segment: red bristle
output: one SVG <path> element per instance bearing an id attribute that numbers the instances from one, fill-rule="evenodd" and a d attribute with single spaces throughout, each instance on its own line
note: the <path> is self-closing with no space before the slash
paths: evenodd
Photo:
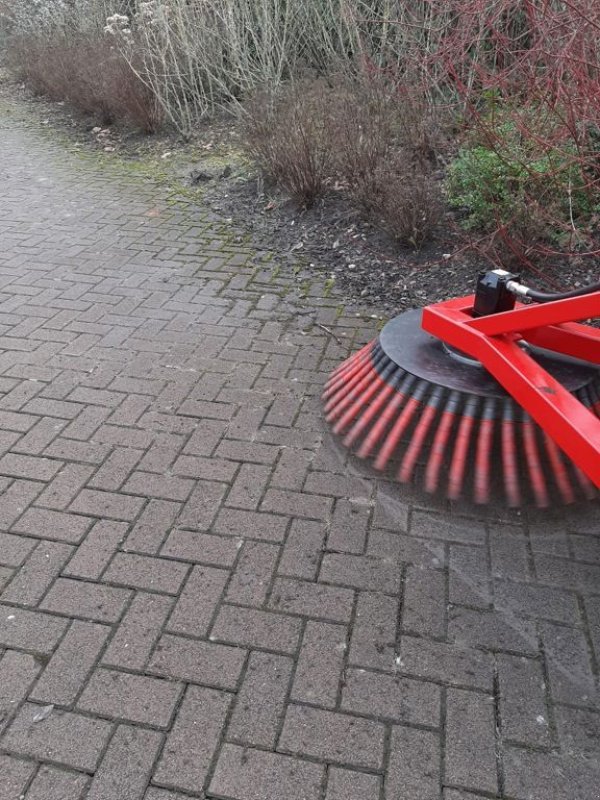
<path id="1" fill-rule="evenodd" d="M 365 458 L 369 456 L 383 435 L 386 429 L 396 415 L 397 411 L 401 408 L 415 381 L 414 375 L 407 375 L 400 386 L 396 387 L 395 393 L 392 397 L 388 405 L 383 408 L 380 417 L 370 432 L 357 452 L 357 456 L 361 458 Z"/>
<path id="2" fill-rule="evenodd" d="M 346 388 L 356 375 L 373 363 L 373 359 L 369 353 L 354 362 L 346 372 L 340 376 L 335 378 L 332 382 L 328 384 L 322 396 L 322 400 L 330 400 L 337 392 Z"/>
<path id="3" fill-rule="evenodd" d="M 420 404 L 420 401 L 426 388 L 426 382 L 420 382 L 416 387 L 412 397 L 409 398 L 405 406 L 388 435 L 374 463 L 374 467 L 379 470 L 383 470 L 391 457 L 403 434 L 412 419 Z"/>
<path id="4" fill-rule="evenodd" d="M 459 498 L 462 492 L 465 470 L 471 435 L 474 424 L 474 415 L 477 404 L 477 398 L 469 398 L 459 426 L 454 446 L 454 450 L 449 471 L 449 479 L 447 495 L 449 499 L 455 500 Z"/>
<path id="5" fill-rule="evenodd" d="M 427 435 L 436 415 L 442 395 L 443 391 L 442 387 L 436 387 L 428 401 L 422 416 L 413 433 L 412 437 L 401 464 L 398 474 L 398 480 L 402 483 L 406 483 L 411 480 L 414 467 L 422 448 Z"/>
<path id="6" fill-rule="evenodd" d="M 356 366 L 365 362 L 371 357 L 371 349 L 362 351 L 354 355 L 341 370 L 335 372 L 330 375 L 325 386 L 326 390 L 333 385 L 343 380 L 344 376 L 347 376 Z"/>
<path id="7" fill-rule="evenodd" d="M 558 447 L 548 434 L 544 432 L 544 440 L 551 468 L 559 490 L 565 504 L 573 503 L 575 499 L 575 495 L 569 479 L 565 465 L 563 461 Z"/>
<path id="8" fill-rule="evenodd" d="M 474 503 L 479 504 L 484 504 L 490 501 L 490 477 L 491 455 L 494 440 L 495 418 L 495 402 L 494 398 L 488 398 L 485 404 L 482 419 L 480 423 L 477 440 L 475 462 L 474 493 Z"/>
<path id="9" fill-rule="evenodd" d="M 502 456 L 504 484 L 509 507 L 518 507 L 521 503 L 521 495 L 519 483 L 516 443 L 513 406 L 512 401 L 506 400 L 504 408 L 504 413 L 501 428 Z"/>
<path id="10" fill-rule="evenodd" d="M 333 427 L 334 433 L 338 434 L 344 431 L 347 427 L 356 417 L 360 410 L 368 406 L 370 400 L 385 383 L 380 374 L 376 373 L 370 376 L 370 381 L 364 390 L 342 415 Z"/>
<path id="11" fill-rule="evenodd" d="M 366 429 L 370 423 L 379 412 L 390 396 L 395 390 L 393 383 L 389 383 L 382 388 L 379 394 L 371 404 L 360 417 L 348 433 L 343 441 L 345 446 L 351 446 L 360 436 Z"/>
<path id="12" fill-rule="evenodd" d="M 376 340 L 373 340 L 365 345 L 358 351 L 352 354 L 333 370 L 330 375 L 329 380 L 343 373 L 354 360 L 359 359 L 366 354 L 367 354 L 371 347 L 375 344 Z"/>
<path id="13" fill-rule="evenodd" d="M 364 391 L 370 387 L 373 382 L 377 383 L 381 380 L 377 365 L 373 364 L 362 376 L 361 379 L 339 397 L 336 395 L 336 400 L 335 404 L 328 404 L 329 408 L 328 413 L 326 413 L 326 419 L 329 423 L 339 418 L 343 412 L 361 396 Z"/>
<path id="14" fill-rule="evenodd" d="M 545 479 L 536 439 L 536 431 L 534 423 L 528 415 L 525 415 L 522 425 L 523 442 L 528 472 L 537 507 L 546 508 L 549 504 L 549 498 Z"/>
<path id="15" fill-rule="evenodd" d="M 439 483 L 439 476 L 446 448 L 456 416 L 455 412 L 450 409 L 452 401 L 452 396 L 458 397 L 458 393 L 453 392 L 444 412 L 442 414 L 440 420 L 433 442 L 425 474 L 425 488 L 428 493 L 433 493 L 437 490 Z"/>
<path id="16" fill-rule="evenodd" d="M 369 358 L 348 376 L 348 380 L 341 380 L 340 385 L 336 392 L 330 397 L 325 405 L 325 413 L 329 412 L 334 406 L 360 383 L 366 375 L 375 371 L 375 362 Z"/>
<path id="17" fill-rule="evenodd" d="M 371 382 L 367 385 L 365 389 L 350 407 L 344 413 L 333 428 L 334 433 L 338 434 L 344 430 L 357 416 L 360 411 L 367 406 L 371 399 L 379 390 L 383 386 L 387 385 L 389 379 L 397 368 L 393 362 L 390 362 L 380 375 L 379 373 L 371 377 Z"/>

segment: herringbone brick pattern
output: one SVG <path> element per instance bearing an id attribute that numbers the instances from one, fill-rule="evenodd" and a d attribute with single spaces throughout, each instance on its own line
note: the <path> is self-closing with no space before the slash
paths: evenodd
<path id="1" fill-rule="evenodd" d="M 279 274 L 266 255 L 247 249 L 231 224 L 198 207 L 171 206 L 153 184 L 74 155 L 11 108 L 3 107 L 0 130 L 0 800 L 177 800 L 207 798 L 256 800 L 599 800 L 600 518 L 598 506 L 536 518 L 447 512 L 349 462 L 324 429 L 318 396 L 327 371 L 373 330 L 314 287 L 300 297 L 293 276 Z"/>

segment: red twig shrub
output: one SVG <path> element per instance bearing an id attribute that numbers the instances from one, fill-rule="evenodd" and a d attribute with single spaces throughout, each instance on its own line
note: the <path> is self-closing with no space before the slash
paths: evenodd
<path id="1" fill-rule="evenodd" d="M 437 51 L 428 58 L 428 74 L 437 81 L 442 72 L 448 77 L 444 89 L 456 92 L 469 134 L 458 165 L 466 170 L 469 157 L 473 168 L 472 181 L 480 182 L 479 200 L 488 192 L 489 214 L 480 229 L 489 230 L 488 247 L 498 262 L 513 258 L 525 265 L 559 255 L 599 255 L 598 214 L 600 207 L 600 4 L 595 0 L 568 0 L 559 3 L 552 0 L 450 0 L 454 23 L 449 26 Z"/>

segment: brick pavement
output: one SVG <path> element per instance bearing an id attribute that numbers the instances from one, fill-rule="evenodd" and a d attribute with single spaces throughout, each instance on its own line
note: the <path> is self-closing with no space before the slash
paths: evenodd
<path id="1" fill-rule="evenodd" d="M 298 292 L 296 280 L 244 244 L 232 226 L 204 209 L 172 204 L 149 182 L 74 154 L 12 107 L 0 115 L 0 667 L 0 800 L 177 800 L 207 798 L 238 800 L 596 800 L 600 797 L 598 668 L 600 657 L 600 519 L 598 506 L 543 516 L 500 515 L 431 505 L 345 459 L 323 426 L 318 396 L 325 376 L 346 352 L 373 332 L 316 283 Z M 55 706 L 47 718 L 35 720 L 47 705 Z M 342 345 L 314 322 L 335 330 Z"/>

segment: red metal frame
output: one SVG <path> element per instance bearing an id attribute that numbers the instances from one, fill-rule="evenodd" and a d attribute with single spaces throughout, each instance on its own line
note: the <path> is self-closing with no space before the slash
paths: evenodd
<path id="1" fill-rule="evenodd" d="M 526 305 L 518 304 L 514 310 L 477 318 L 472 317 L 473 295 L 444 302 L 424 308 L 422 318 L 423 329 L 481 362 L 498 381 L 589 478 L 600 489 L 600 420 L 533 360 L 518 344 L 521 339 L 543 348 L 600 365 L 600 330 L 574 322 L 600 316 L 600 291 L 579 297 L 539 304 Z"/>

